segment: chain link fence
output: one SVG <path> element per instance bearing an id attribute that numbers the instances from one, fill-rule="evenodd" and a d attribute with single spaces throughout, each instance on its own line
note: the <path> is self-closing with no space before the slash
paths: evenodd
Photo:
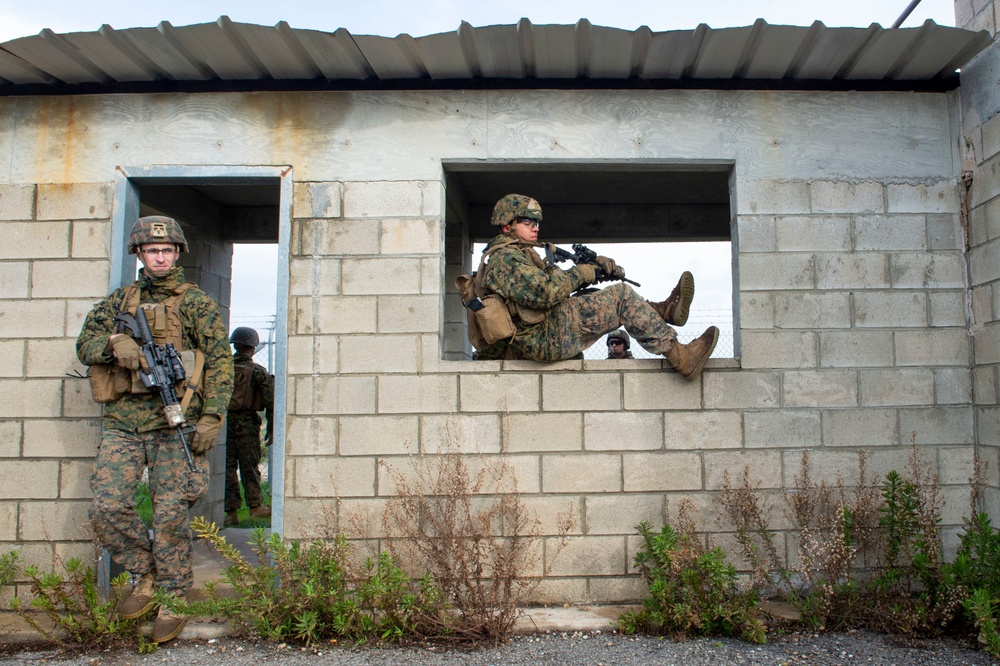
<path id="1" fill-rule="evenodd" d="M 241 326 L 251 327 L 257 331 L 260 341 L 253 358 L 254 362 L 266 368 L 271 375 L 274 371 L 274 356 L 276 325 L 275 316 L 242 317 L 232 317 L 230 325 L 232 330 Z"/>

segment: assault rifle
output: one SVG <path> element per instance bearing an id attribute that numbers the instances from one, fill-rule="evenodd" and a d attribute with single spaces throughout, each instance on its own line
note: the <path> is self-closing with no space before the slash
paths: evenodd
<path id="1" fill-rule="evenodd" d="M 551 265 L 569 260 L 577 264 L 592 264 L 596 266 L 597 253 L 584 245 L 578 243 L 572 245 L 573 253 L 547 242 L 545 245 L 546 257 Z M 607 274 L 598 267 L 596 273 L 597 282 L 611 281 L 617 279 L 640 288 L 640 283 L 624 278 L 615 278 Z"/>
<path id="2" fill-rule="evenodd" d="M 124 311 L 113 318 L 122 333 L 126 333 L 141 343 L 140 350 L 147 367 L 139 369 L 138 376 L 147 388 L 156 389 L 159 393 L 164 405 L 164 412 L 169 426 L 177 428 L 177 433 L 183 446 L 188 466 L 192 472 L 197 471 L 185 434 L 186 421 L 181 404 L 176 393 L 174 384 L 186 378 L 183 364 L 173 344 L 157 345 L 154 341 L 144 310 L 140 307 L 136 311 L 136 317 Z"/>

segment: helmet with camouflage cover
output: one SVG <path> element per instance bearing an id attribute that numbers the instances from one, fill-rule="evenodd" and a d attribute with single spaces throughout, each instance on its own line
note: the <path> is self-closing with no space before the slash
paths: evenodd
<path id="1" fill-rule="evenodd" d="M 230 344 L 240 344 L 255 348 L 255 350 L 259 343 L 259 336 L 255 329 L 248 327 L 237 327 L 232 333 L 230 339 Z"/>
<path id="2" fill-rule="evenodd" d="M 615 339 L 620 340 L 623 342 L 625 350 L 630 350 L 630 337 L 626 331 L 622 328 L 620 328 L 608 334 L 606 343 L 610 348 L 611 341 Z"/>
<path id="3" fill-rule="evenodd" d="M 151 243 L 173 243 L 179 247 L 180 252 L 188 252 L 187 242 L 181 227 L 175 219 L 165 216 L 154 215 L 140 218 L 133 227 L 128 242 L 128 253 L 136 253 L 142 244 Z"/>
<path id="4" fill-rule="evenodd" d="M 502 226 L 512 223 L 519 218 L 527 218 L 538 221 L 542 221 L 542 210 L 540 204 L 534 199 L 525 195 L 515 194 L 508 194 L 500 199 L 494 207 L 491 220 L 491 225 Z"/>

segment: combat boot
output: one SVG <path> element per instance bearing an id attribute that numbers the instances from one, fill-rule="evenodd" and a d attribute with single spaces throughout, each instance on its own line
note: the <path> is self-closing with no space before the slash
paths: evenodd
<path id="1" fill-rule="evenodd" d="M 681 344 L 675 341 L 665 356 L 678 373 L 689 380 L 694 380 L 700 375 L 705 364 L 716 346 L 719 335 L 719 329 L 712 325 L 700 336 L 688 344 Z"/>
<path id="2" fill-rule="evenodd" d="M 271 507 L 266 505 L 262 505 L 250 509 L 249 516 L 255 518 L 269 518 L 272 514 Z"/>
<path id="3" fill-rule="evenodd" d="M 153 573 L 147 573 L 136 582 L 129 595 L 121 600 L 118 607 L 119 615 L 124 619 L 137 619 L 152 609 L 154 605 L 155 579 Z"/>
<path id="4" fill-rule="evenodd" d="M 226 513 L 223 526 L 228 527 L 237 525 L 239 522 L 238 515 L 238 511 L 232 511 Z"/>
<path id="5" fill-rule="evenodd" d="M 685 270 L 681 275 L 677 284 L 667 299 L 661 302 L 647 301 L 667 324 L 677 326 L 684 326 L 688 319 L 691 303 L 693 299 L 695 288 L 693 274 Z"/>
<path id="6" fill-rule="evenodd" d="M 169 641 L 173 639 L 180 634 L 186 624 L 187 620 L 186 616 L 174 614 L 162 606 L 154 622 L 151 637 L 153 643 L 161 643 Z"/>

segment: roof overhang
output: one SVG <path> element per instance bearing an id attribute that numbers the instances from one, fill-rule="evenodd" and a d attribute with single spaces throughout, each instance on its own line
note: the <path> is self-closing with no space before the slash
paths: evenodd
<path id="1" fill-rule="evenodd" d="M 0 44 L 0 95 L 41 95 L 184 91 L 536 88 L 667 88 L 945 91 L 959 86 L 958 70 L 991 42 L 990 33 L 940 26 L 929 20 L 917 28 L 829 28 L 817 21 L 808 27 L 771 25 L 760 19 L 748 27 L 713 29 L 703 24 L 692 30 L 654 32 L 644 26 L 633 31 L 595 26 L 584 18 L 574 25 L 535 25 L 525 18 L 513 25 L 474 27 L 464 21 L 456 31 L 416 38 L 403 34 L 394 38 L 291 28 L 285 21 L 272 27 L 235 23 L 223 15 L 217 22 L 179 27 L 163 22 L 156 27 L 116 30 L 106 25 L 95 32 L 57 34 L 50 30 Z"/>

